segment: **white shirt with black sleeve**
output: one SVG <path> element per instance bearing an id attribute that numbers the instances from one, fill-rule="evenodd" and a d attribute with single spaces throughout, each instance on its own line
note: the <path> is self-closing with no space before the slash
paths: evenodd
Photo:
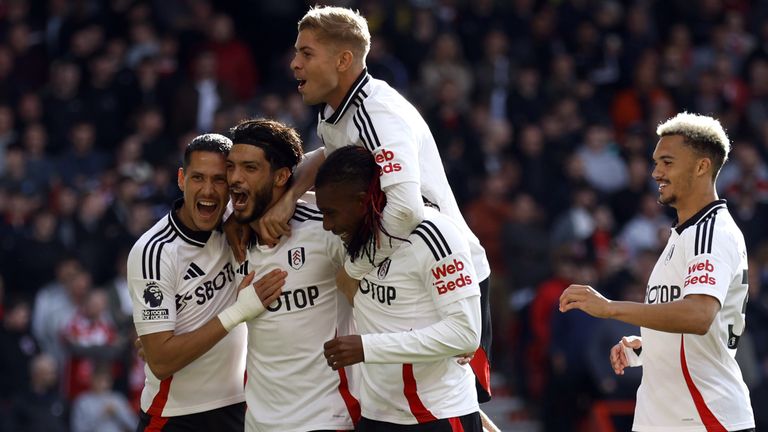
<path id="1" fill-rule="evenodd" d="M 703 335 L 663 332 L 641 327 L 643 380 L 638 390 L 633 430 L 641 432 L 682 431 L 698 432 L 719 431 L 733 431 L 753 428 L 755 424 L 748 391 L 735 358 L 739 338 L 744 330 L 748 283 L 747 278 L 747 252 L 742 234 L 729 213 L 724 199 L 711 203 L 688 220 L 672 229 L 668 242 L 650 276 L 646 296 L 646 304 L 671 303 L 693 294 L 713 296 L 722 305 L 707 333 Z"/>
<path id="2" fill-rule="evenodd" d="M 216 230 L 211 232 L 193 231 L 183 225 L 175 213 L 184 203 L 181 199 L 175 203 L 172 211 L 141 236 L 128 255 L 127 278 L 133 304 L 133 317 L 138 336 L 172 330 L 177 335 L 197 330 L 236 301 L 235 269 L 231 262 L 231 251 L 222 231 Z M 208 351 L 171 376 L 161 381 L 145 366 L 146 379 L 141 398 L 141 409 L 152 416 L 170 417 L 204 412 L 244 401 L 243 383 L 245 370 L 246 325 L 239 325 Z"/>
<path id="3" fill-rule="evenodd" d="M 399 424 L 414 424 L 461 416 L 479 411 L 473 373 L 469 365 L 459 365 L 454 356 L 476 350 L 481 332 L 478 280 L 471 261 L 468 244 L 454 221 L 433 209 L 425 208 L 425 219 L 393 254 L 361 280 L 354 302 L 354 314 L 358 330 L 362 336 L 364 351 L 360 397 L 363 418 Z"/>

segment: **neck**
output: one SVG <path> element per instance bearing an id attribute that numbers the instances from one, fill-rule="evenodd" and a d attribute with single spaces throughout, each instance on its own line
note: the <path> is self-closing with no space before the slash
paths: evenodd
<path id="1" fill-rule="evenodd" d="M 357 79 L 364 70 L 364 66 L 360 65 L 361 66 L 352 67 L 339 75 L 338 91 L 334 95 L 330 97 L 327 103 L 334 111 L 338 109 L 345 97 L 349 92 Z"/>
<path id="2" fill-rule="evenodd" d="M 718 200 L 719 198 L 713 183 L 707 189 L 699 193 L 695 193 L 688 196 L 686 200 L 678 203 L 675 207 L 677 214 L 678 220 L 681 224 L 692 217 L 703 208 L 714 201 Z"/>

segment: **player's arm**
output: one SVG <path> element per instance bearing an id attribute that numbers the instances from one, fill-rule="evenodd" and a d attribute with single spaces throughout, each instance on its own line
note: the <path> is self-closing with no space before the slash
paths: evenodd
<path id="1" fill-rule="evenodd" d="M 294 171 L 290 189 L 259 219 L 258 226 L 260 239 L 266 244 L 275 244 L 280 236 L 290 234 L 290 228 L 289 221 L 295 210 L 297 200 L 313 186 L 319 168 L 325 160 L 325 148 L 321 147 L 311 152 L 306 153 Z"/>
<path id="2" fill-rule="evenodd" d="M 254 277 L 253 273 L 249 274 L 239 286 L 240 291 L 236 302 L 199 328 L 191 332 L 177 335 L 174 331 L 166 331 L 140 335 L 147 363 L 155 376 L 161 380 L 167 378 L 186 366 L 209 350 L 229 333 L 238 324 L 254 318 L 264 311 L 266 306 L 275 301 L 280 294 L 285 280 L 286 272 L 279 270 L 273 270 L 253 284 L 253 289 L 249 286 Z"/>
<path id="3" fill-rule="evenodd" d="M 561 295 L 559 308 L 562 313 L 574 309 L 579 309 L 593 316 L 600 318 L 611 318 L 631 324 L 659 331 L 674 333 L 684 333 L 701 335 L 706 334 L 710 326 L 721 306 L 719 300 L 712 296 L 704 294 L 692 294 L 673 302 L 657 304 L 647 304 L 625 301 L 612 301 L 604 297 L 592 287 L 584 285 L 570 285 Z"/>

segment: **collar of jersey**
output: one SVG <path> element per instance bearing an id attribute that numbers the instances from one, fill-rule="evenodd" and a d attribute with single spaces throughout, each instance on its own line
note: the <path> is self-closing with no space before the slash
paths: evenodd
<path id="1" fill-rule="evenodd" d="M 703 208 L 686 221 L 679 225 L 675 226 L 677 224 L 677 220 L 675 220 L 675 224 L 674 226 L 677 233 L 680 234 L 687 228 L 695 224 L 708 214 L 712 210 L 716 207 L 722 205 L 726 205 L 727 201 L 724 199 L 719 199 L 712 202 Z"/>
<path id="2" fill-rule="evenodd" d="M 320 118 L 321 120 L 335 125 L 344 115 L 347 110 L 353 103 L 354 98 L 360 93 L 365 85 L 370 80 L 370 76 L 367 72 L 367 67 L 361 73 L 352 85 L 348 93 L 346 94 L 339 107 L 333 114 L 326 119 L 324 118 L 325 108 L 328 105 L 324 103 L 320 110 Z"/>
<path id="3" fill-rule="evenodd" d="M 169 215 L 172 227 L 183 240 L 192 245 L 200 247 L 204 247 L 211 235 L 211 231 L 195 231 L 185 226 L 177 214 L 177 210 L 181 208 L 184 203 L 184 199 L 180 198 L 174 202 L 173 208 Z"/>

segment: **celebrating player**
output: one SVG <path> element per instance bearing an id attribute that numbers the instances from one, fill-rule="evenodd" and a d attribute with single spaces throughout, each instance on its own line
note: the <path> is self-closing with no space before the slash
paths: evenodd
<path id="1" fill-rule="evenodd" d="M 372 152 L 382 171 L 381 186 L 387 198 L 382 214 L 381 225 L 392 237 L 377 245 L 377 263 L 348 259 L 338 277 L 339 286 L 345 290 L 353 290 L 364 275 L 387 258 L 423 219 L 423 209 L 426 202 L 454 220 L 470 244 L 472 259 L 480 283 L 483 324 L 481 346 L 471 362 L 478 379 L 478 394 L 482 402 L 490 399 L 490 370 L 487 356 L 491 340 L 488 295 L 490 268 L 482 247 L 463 219 L 445 174 L 436 144 L 427 124 L 416 109 L 387 83 L 373 78 L 367 72 L 366 59 L 370 46 L 370 35 L 367 22 L 360 14 L 349 9 L 336 7 L 316 7 L 309 10 L 298 23 L 298 35 L 295 45 L 296 52 L 291 66 L 304 102 L 309 105 L 321 104 L 317 131 L 326 148 L 308 154 L 296 173 L 294 182 L 289 191 L 260 221 L 259 228 L 265 241 L 274 243 L 279 236 L 290 232 L 288 221 L 293 214 L 296 200 L 313 184 L 317 168 L 327 155 L 340 148 L 351 145 L 363 147 Z"/>
<path id="2" fill-rule="evenodd" d="M 253 273 L 244 279 L 238 296 L 230 250 L 219 228 L 228 197 L 226 158 L 232 142 L 222 135 L 208 134 L 195 138 L 185 149 L 183 164 L 178 173 L 178 184 L 185 197 L 175 203 L 172 211 L 146 232 L 134 245 L 128 257 L 128 282 L 134 306 L 134 320 L 147 363 L 145 385 L 142 392 L 139 431 L 183 430 L 188 431 L 242 431 L 245 411 L 243 384 L 245 366 L 246 328 L 238 324 L 256 316 L 280 296 L 286 273 L 279 270 L 269 272 L 252 287 Z"/>
<path id="3" fill-rule="evenodd" d="M 286 287 L 276 301 L 267 307 L 267 312 L 248 322 L 248 342 L 246 398 L 247 406 L 246 431 L 268 431 L 353 430 L 353 420 L 359 420 L 359 404 L 350 392 L 348 371 L 328 369 L 323 354 L 322 343 L 339 334 L 350 334 L 352 318 L 351 306 L 336 288 L 335 277 L 344 260 L 344 249 L 340 239 L 322 229 L 322 216 L 314 204 L 313 194 L 299 201 L 290 223 L 293 235 L 281 237 L 276 246 L 270 247 L 254 241 L 247 250 L 247 258 L 238 271 L 244 274 L 252 270 L 258 275 L 266 274 L 275 267 L 287 268 Z M 227 174 L 235 217 L 238 222 L 253 224 L 273 202 L 282 198 L 290 184 L 293 170 L 302 157 L 301 141 L 296 131 L 278 122 L 269 120 L 246 120 L 231 129 L 234 144 L 227 160 Z"/>
<path id="4" fill-rule="evenodd" d="M 642 383 L 638 389 L 633 431 L 683 430 L 688 431 L 749 431 L 755 426 L 749 395 L 738 365 L 734 358 L 739 340 L 745 326 L 745 309 L 747 294 L 747 254 L 743 235 L 730 215 L 725 201 L 718 199 L 715 184 L 719 170 L 727 159 L 730 148 L 728 137 L 719 122 L 711 117 L 682 113 L 661 124 L 656 131 L 660 138 L 653 154 L 655 168 L 652 175 L 658 185 L 659 202 L 676 210 L 678 223 L 672 228 L 670 237 L 649 278 L 645 304 L 607 300 L 590 286 L 570 285 L 560 297 L 560 311 L 580 309 L 596 317 L 617 319 L 641 327 L 641 337 L 624 338 L 610 350 L 610 362 L 619 376 L 627 366 L 643 365 Z"/>
<path id="5" fill-rule="evenodd" d="M 380 188 L 381 168 L 368 150 L 355 146 L 348 146 L 332 152 L 319 170 L 316 181 L 317 204 L 323 215 L 323 227 L 341 237 L 352 260 L 378 261 L 378 267 L 364 275 L 354 296 L 354 316 L 360 335 L 339 336 L 325 343 L 325 356 L 333 371 L 362 361 L 360 392 L 362 415 L 357 431 L 482 431 L 473 374 L 469 366 L 460 364 L 452 357 L 478 348 L 481 333 L 480 293 L 468 243 L 454 220 L 429 207 L 424 209 L 424 219 L 393 254 L 379 263 L 377 245 L 391 236 L 381 224 L 381 212 L 387 200 Z"/>

